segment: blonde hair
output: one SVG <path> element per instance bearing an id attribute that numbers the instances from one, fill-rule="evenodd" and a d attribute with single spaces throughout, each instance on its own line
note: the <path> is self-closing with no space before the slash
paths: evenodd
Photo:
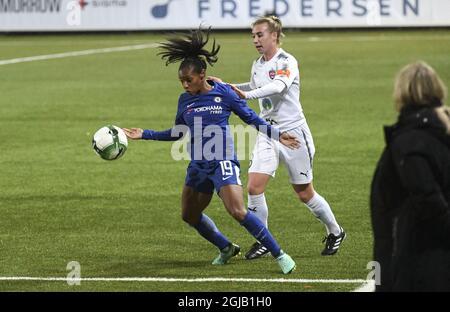
<path id="1" fill-rule="evenodd" d="M 281 44 L 279 39 L 285 36 L 282 31 L 282 23 L 280 19 L 276 16 L 274 15 L 270 15 L 272 16 L 267 16 L 258 18 L 257 20 L 253 22 L 251 26 L 252 28 L 256 25 L 267 23 L 268 25 L 269 31 L 272 33 L 276 32 L 277 34 L 277 44 Z"/>
<path id="2" fill-rule="evenodd" d="M 442 104 L 447 96 L 447 89 L 438 75 L 433 68 L 423 61 L 419 61 L 408 65 L 401 69 L 396 78 L 393 95 L 395 103 L 395 109 L 400 112 L 403 107 L 408 105 L 427 106 Z"/>

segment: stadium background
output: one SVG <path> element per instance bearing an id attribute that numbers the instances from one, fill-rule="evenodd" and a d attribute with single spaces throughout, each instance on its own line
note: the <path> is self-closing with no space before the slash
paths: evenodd
<path id="1" fill-rule="evenodd" d="M 394 75 L 404 64 L 421 59 L 435 67 L 447 85 L 450 80 L 450 15 L 449 1 L 440 0 L 324 1 L 201 1 L 56 1 L 0 1 L 0 116 L 1 134 L 0 149 L 0 291 L 34 291 L 38 290 L 89 291 L 143 290 L 152 291 L 350 291 L 361 285 L 369 272 L 367 265 L 371 259 L 372 241 L 368 204 L 370 180 L 383 145 L 382 126 L 396 120 L 391 98 Z M 267 190 L 271 229 L 287 251 L 297 260 L 298 270 L 288 277 L 279 276 L 277 265 L 269 258 L 249 262 L 240 258 L 219 269 L 209 264 L 217 252 L 180 219 L 180 197 L 187 161 L 173 161 L 170 156 L 171 144 L 163 142 L 130 142 L 126 156 L 115 162 L 104 162 L 96 156 L 89 145 L 94 131 L 106 124 L 164 129 L 172 125 L 181 88 L 177 79 L 177 66 L 166 67 L 156 55 L 155 44 L 163 40 L 166 34 L 157 30 L 197 28 L 200 20 L 216 29 L 215 37 L 222 46 L 219 63 L 208 71 L 226 81 L 240 82 L 248 80 L 252 60 L 257 56 L 251 43 L 249 27 L 254 15 L 276 10 L 287 26 L 283 47 L 300 61 L 302 102 L 317 148 L 315 163 L 315 185 L 329 201 L 349 235 L 336 257 L 320 257 L 323 227 L 295 197 L 289 186 L 285 169 L 281 168 Z M 186 279 L 221 277 L 226 278 L 271 279 L 267 281 L 178 282 L 168 281 L 81 281 L 80 285 L 70 286 L 65 280 L 70 272 L 66 265 L 73 260 L 81 264 L 81 278 L 98 277 L 108 278 L 139 277 Z M 245 248 L 253 242 L 249 235 L 229 217 L 216 196 L 207 211 L 228 236 Z M 241 162 L 243 182 L 247 180 L 248 159 Z M 24 277 L 57 278 L 62 280 L 23 280 Z M 281 278 L 306 281 L 282 283 L 273 280 Z M 248 104 L 258 111 L 256 101 Z M 241 124 L 234 116 L 230 123 Z"/>

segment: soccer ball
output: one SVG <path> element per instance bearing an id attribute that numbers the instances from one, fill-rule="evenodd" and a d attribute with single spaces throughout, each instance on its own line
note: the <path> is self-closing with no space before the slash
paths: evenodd
<path id="1" fill-rule="evenodd" d="M 122 129 L 116 126 L 112 125 L 108 125 L 99 129 L 93 136 L 92 145 L 94 150 L 102 159 L 107 160 L 114 160 L 120 158 L 125 153 L 127 149 L 128 143 L 127 137 Z"/>

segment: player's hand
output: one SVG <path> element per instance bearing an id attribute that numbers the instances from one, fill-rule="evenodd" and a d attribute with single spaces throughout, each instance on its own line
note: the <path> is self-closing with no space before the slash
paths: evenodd
<path id="1" fill-rule="evenodd" d="M 284 145 L 291 149 L 297 149 L 300 147 L 300 143 L 296 137 L 286 132 L 283 132 L 280 136 L 280 142 Z"/>
<path id="2" fill-rule="evenodd" d="M 221 83 L 223 83 L 222 79 L 219 78 L 214 76 L 208 76 L 207 79 L 210 80 Z"/>
<path id="3" fill-rule="evenodd" d="M 122 128 L 122 129 L 125 133 L 128 138 L 135 140 L 142 139 L 143 129 L 139 128 L 132 128 L 130 129 L 126 128 Z"/>
<path id="4" fill-rule="evenodd" d="M 245 92 L 237 88 L 235 85 L 231 84 L 230 85 L 237 95 L 242 99 L 246 99 L 246 95 Z"/>

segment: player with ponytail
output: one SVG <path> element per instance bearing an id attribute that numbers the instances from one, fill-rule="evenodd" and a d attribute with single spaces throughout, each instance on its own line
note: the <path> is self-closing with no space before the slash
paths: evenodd
<path id="1" fill-rule="evenodd" d="M 213 260 L 212 265 L 223 265 L 239 253 L 240 247 L 232 242 L 219 230 L 211 218 L 204 213 L 212 198 L 214 190 L 218 193 L 228 213 L 269 250 L 285 275 L 295 270 L 295 263 L 290 256 L 283 251 L 265 225 L 251 212 L 246 209 L 243 200 L 243 192 L 239 176 L 240 166 L 234 151 L 234 145 L 228 123 L 229 117 L 232 111 L 248 124 L 289 148 L 298 148 L 298 138 L 286 133 L 281 133 L 261 118 L 247 106 L 246 102 L 238 97 L 229 85 L 212 81 L 206 79 L 207 64 L 212 65 L 217 62 L 220 48 L 214 41 L 210 50 L 205 48 L 209 41 L 210 29 L 206 30 L 198 29 L 189 33 L 172 37 L 160 46 L 161 50 L 159 54 L 166 61 L 166 65 L 180 62 L 178 77 L 185 92 L 178 99 L 178 110 L 173 128 L 164 131 L 144 130 L 140 128 L 124 129 L 129 138 L 134 139 L 174 141 L 184 136 L 175 127 L 185 126 L 191 134 L 190 147 L 191 157 L 182 194 L 182 219 L 196 230 L 203 237 L 219 249 L 219 255 Z M 207 129 L 214 127 L 214 135 L 205 135 Z M 215 147 L 213 151 L 206 148 L 211 145 Z"/>

